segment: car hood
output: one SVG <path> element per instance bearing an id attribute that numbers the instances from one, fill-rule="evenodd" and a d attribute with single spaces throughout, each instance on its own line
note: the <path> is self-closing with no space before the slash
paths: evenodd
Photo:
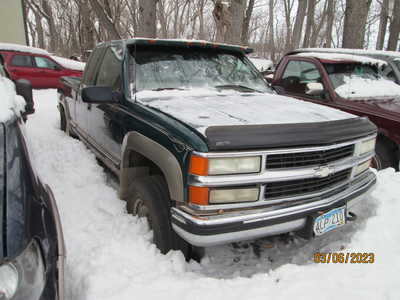
<path id="1" fill-rule="evenodd" d="M 144 105 L 161 111 L 172 116 L 180 121 L 189 125 L 206 137 L 208 128 L 215 126 L 271 125 L 305 123 L 313 123 L 342 120 L 356 117 L 353 115 L 327 107 L 287 97 L 274 94 L 246 93 L 242 93 L 227 91 L 221 92 L 200 89 L 196 90 L 149 92 L 145 91 L 137 93 L 137 100 Z"/>

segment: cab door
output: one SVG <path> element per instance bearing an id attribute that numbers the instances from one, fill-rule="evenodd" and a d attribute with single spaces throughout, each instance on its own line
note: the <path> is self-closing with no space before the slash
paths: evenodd
<path id="1" fill-rule="evenodd" d="M 96 48 L 91 55 L 88 62 L 82 79 L 81 84 L 75 99 L 75 121 L 77 129 L 79 133 L 83 138 L 88 139 L 88 129 L 89 131 L 88 123 L 91 104 L 84 103 L 82 100 L 82 89 L 89 86 L 93 86 L 95 84 L 97 73 L 102 57 L 104 53 L 104 48 Z"/>
<path id="2" fill-rule="evenodd" d="M 60 85 L 59 79 L 63 73 L 63 68 L 59 65 L 53 61 L 46 57 L 40 56 L 33 56 L 34 65 L 38 74 L 38 80 L 41 88 L 58 88 Z"/>
<path id="3" fill-rule="evenodd" d="M 123 135 L 122 113 L 119 104 L 92 104 L 89 108 L 88 133 L 90 138 L 101 153 L 115 165 L 119 164 L 121 153 L 121 146 Z M 112 87 L 114 94 L 115 99 L 122 98 L 122 47 L 118 45 L 114 45 L 106 48 L 102 61 L 99 67 L 95 81 L 95 86 L 103 86 Z"/>

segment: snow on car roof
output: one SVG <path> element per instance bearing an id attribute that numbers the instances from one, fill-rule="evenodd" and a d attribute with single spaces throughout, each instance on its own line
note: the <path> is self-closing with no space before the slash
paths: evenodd
<path id="1" fill-rule="evenodd" d="M 388 56 L 393 57 L 400 58 L 400 52 L 396 51 L 373 50 L 359 49 L 336 48 L 335 48 L 306 48 L 302 49 L 295 50 L 298 51 L 319 52 L 332 53 L 338 53 L 349 54 L 360 55 L 381 56 Z"/>
<path id="2" fill-rule="evenodd" d="M 38 48 L 27 46 L 17 44 L 5 43 L 0 43 L 0 50 L 12 51 L 25 52 L 31 53 L 34 54 L 47 55 L 51 55 L 46 50 Z"/>
<path id="3" fill-rule="evenodd" d="M 0 99 L 1 97 L 0 106 L 0 122 L 6 122 L 16 115 L 20 115 L 20 112 L 25 110 L 25 103 L 24 99 L 20 96 L 16 95 L 14 82 L 5 77 L 0 77 Z"/>
<path id="4" fill-rule="evenodd" d="M 86 64 L 81 62 L 65 58 L 57 56 L 51 56 L 55 61 L 64 67 L 70 69 L 74 70 L 83 71 L 85 67 Z"/>
<path id="5" fill-rule="evenodd" d="M 336 53 L 308 52 L 300 52 L 302 53 L 297 53 L 294 55 L 298 56 L 302 56 L 306 57 L 309 56 L 320 59 L 324 60 L 339 61 L 352 61 L 357 62 L 363 64 L 376 65 L 380 67 L 388 64 L 385 61 L 373 58 L 362 56 L 350 54 Z"/>

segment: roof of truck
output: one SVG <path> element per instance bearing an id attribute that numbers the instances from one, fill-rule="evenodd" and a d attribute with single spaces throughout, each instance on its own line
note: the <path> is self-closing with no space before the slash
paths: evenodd
<path id="1" fill-rule="evenodd" d="M 357 55 L 368 56 L 373 56 L 377 57 L 379 56 L 383 57 L 400 58 L 400 52 L 398 51 L 388 51 L 380 50 L 358 49 L 336 48 L 304 48 L 295 50 L 297 52 L 317 52 L 336 53 L 340 53 Z"/>
<path id="2" fill-rule="evenodd" d="M 201 40 L 196 40 L 174 39 L 159 39 L 137 38 L 130 39 L 124 40 L 127 45 L 157 45 L 161 46 L 194 47 L 214 48 L 221 49 L 231 51 L 239 52 L 248 54 L 253 52 L 253 49 L 245 46 L 234 45 L 221 43 L 217 43 Z"/>

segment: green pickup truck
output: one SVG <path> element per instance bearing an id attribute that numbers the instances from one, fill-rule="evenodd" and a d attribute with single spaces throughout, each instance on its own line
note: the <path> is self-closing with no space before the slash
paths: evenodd
<path id="1" fill-rule="evenodd" d="M 242 47 L 198 41 L 130 39 L 99 44 L 91 55 L 82 78 L 64 77 L 65 93 L 59 97 L 60 127 L 68 134 L 78 136 L 119 179 L 119 194 L 127 203 L 128 212 L 141 217 L 146 217 L 153 232 L 153 240 L 163 254 L 173 249 L 181 250 L 188 259 L 204 247 L 292 232 L 307 238 L 321 235 L 356 219 L 355 212 L 365 195 L 375 185 L 376 177 L 369 167 L 374 151 L 377 129 L 369 120 L 330 108 L 278 95 L 269 86 L 246 56 L 250 50 Z"/>

